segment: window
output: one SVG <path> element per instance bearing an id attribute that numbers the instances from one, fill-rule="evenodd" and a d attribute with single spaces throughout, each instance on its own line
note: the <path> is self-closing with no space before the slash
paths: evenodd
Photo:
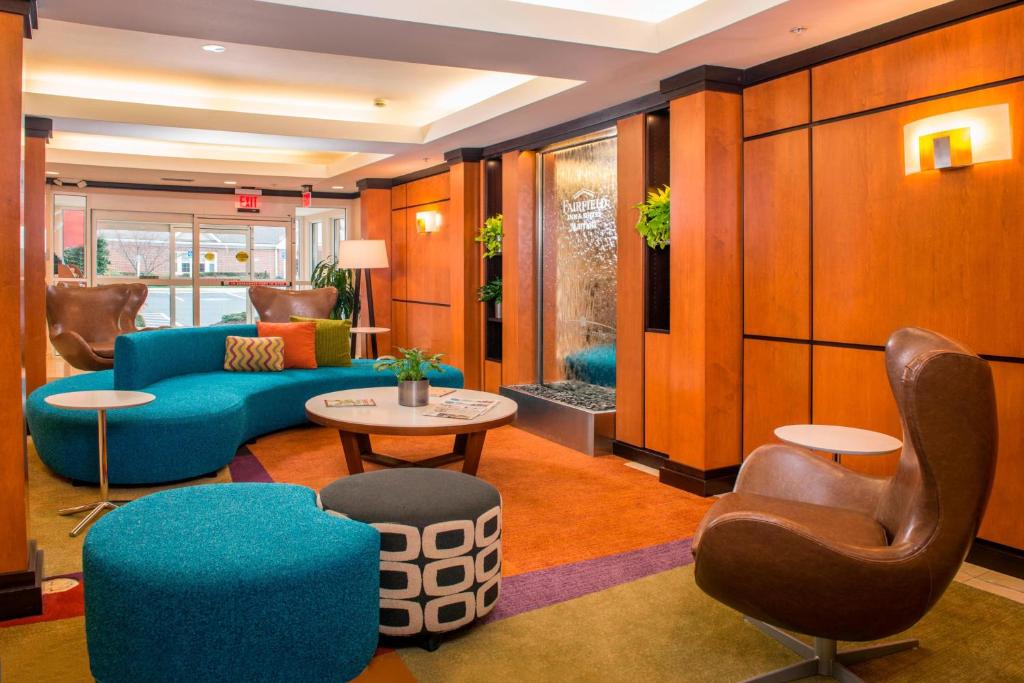
<path id="1" fill-rule="evenodd" d="M 69 278 L 82 279 L 87 277 L 86 255 L 86 228 L 85 224 L 86 208 L 86 197 L 78 195 L 54 194 L 53 199 L 53 274 L 59 278 Z"/>

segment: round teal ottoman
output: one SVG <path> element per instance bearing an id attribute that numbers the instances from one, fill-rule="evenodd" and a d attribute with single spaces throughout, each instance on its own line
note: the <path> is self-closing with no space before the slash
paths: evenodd
<path id="1" fill-rule="evenodd" d="M 218 484 L 175 489 L 149 495 L 107 514 L 88 532 L 83 549 L 86 630 L 91 672 L 99 683 L 253 681 L 335 683 L 355 678 L 368 664 L 377 646 L 379 619 L 379 533 L 368 525 L 331 516 L 318 508 L 316 492 L 303 487 L 279 484 Z"/>

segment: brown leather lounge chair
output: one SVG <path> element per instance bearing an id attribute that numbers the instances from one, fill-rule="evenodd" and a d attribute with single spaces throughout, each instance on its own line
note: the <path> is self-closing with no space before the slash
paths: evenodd
<path id="1" fill-rule="evenodd" d="M 252 285 L 249 289 L 249 297 L 260 319 L 265 322 L 289 322 L 291 315 L 323 319 L 329 318 L 337 300 L 337 289 L 333 287 L 308 290 L 289 290 Z"/>
<path id="2" fill-rule="evenodd" d="M 134 321 L 148 295 L 148 288 L 143 283 L 84 287 L 48 286 L 46 294 L 46 312 L 50 341 L 66 362 L 80 370 L 103 370 L 114 366 L 114 343 L 117 335 L 138 331 Z"/>
<path id="3" fill-rule="evenodd" d="M 758 448 L 743 463 L 734 492 L 717 501 L 702 522 L 694 541 L 696 582 L 707 594 L 743 613 L 753 625 L 807 659 L 750 681 L 781 682 L 820 674 L 848 682 L 861 681 L 846 665 L 918 646 L 913 640 L 837 652 L 836 641 L 870 641 L 889 637 L 910 628 L 930 610 L 953 580 L 976 534 L 993 479 L 997 445 L 996 406 L 989 364 L 958 344 L 927 330 L 908 328 L 893 333 L 886 348 L 887 375 L 903 422 L 904 445 L 896 474 L 889 479 L 864 476 L 801 449 L 775 445 Z M 813 647 L 777 629 L 781 628 L 814 637 Z"/>

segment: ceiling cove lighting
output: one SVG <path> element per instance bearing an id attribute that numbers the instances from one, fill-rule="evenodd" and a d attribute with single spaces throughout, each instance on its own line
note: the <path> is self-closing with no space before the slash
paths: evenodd
<path id="1" fill-rule="evenodd" d="M 439 232 L 441 227 L 441 214 L 437 211 L 422 211 L 416 213 L 416 220 L 417 232 L 422 233 L 432 233 Z"/>
<path id="2" fill-rule="evenodd" d="M 230 180 L 226 180 L 225 182 L 224 180 L 224 184 L 229 185 L 237 185 L 237 181 Z"/>
<path id="3" fill-rule="evenodd" d="M 633 0 L 512 0 L 521 3 L 574 11 L 653 23 L 657 23 L 703 4 L 708 0 L 647 0 L 640 2 Z"/>
<path id="4" fill-rule="evenodd" d="M 218 44 L 208 44 L 202 46 L 202 50 L 212 53 L 222 53 L 226 52 L 226 47 Z"/>
<path id="5" fill-rule="evenodd" d="M 984 162 L 1012 159 L 1012 130 L 1010 120 L 1009 105 L 1004 103 L 950 112 L 914 121 L 904 126 L 904 154 L 905 176 L 925 171 L 961 168 Z"/>

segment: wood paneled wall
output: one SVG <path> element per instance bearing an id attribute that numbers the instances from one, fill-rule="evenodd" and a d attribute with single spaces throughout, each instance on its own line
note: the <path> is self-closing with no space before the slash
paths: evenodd
<path id="1" fill-rule="evenodd" d="M 504 215 L 503 263 L 502 385 L 534 382 L 537 378 L 536 245 L 536 193 L 537 153 L 530 151 L 513 151 L 502 155 L 502 203 Z"/>
<path id="2" fill-rule="evenodd" d="M 1024 203 L 1024 6 L 1017 6 L 836 60 L 745 90 L 744 249 L 744 452 L 770 439 L 774 426 L 808 420 L 869 428 L 900 436 L 898 414 L 885 376 L 882 346 L 893 329 L 910 325 L 926 327 L 958 339 L 989 358 L 995 375 L 1000 427 L 1000 450 L 995 484 L 980 534 L 984 539 L 1024 549 L 1024 506 L 1018 496 L 1024 485 L 1024 325 L 1020 304 L 1024 291 L 1019 263 L 1024 247 Z M 1013 158 L 952 171 L 904 174 L 903 127 L 910 122 L 939 113 L 1008 102 L 1013 127 Z M 845 457 L 842 463 L 859 471 L 883 475 L 892 473 L 897 457 Z"/>
<path id="3" fill-rule="evenodd" d="M 671 302 L 670 363 L 666 371 L 671 389 L 671 420 L 668 455 L 675 461 L 704 472 L 740 463 L 742 419 L 742 252 L 741 248 L 742 106 L 740 94 L 704 91 L 673 100 L 670 105 L 672 214 L 671 219 Z"/>
<path id="4" fill-rule="evenodd" d="M 0 238 L 7 247 L 0 250 L 0 531 L 0 574 L 24 571 L 29 567 L 26 516 L 26 444 L 23 416 L 21 337 L 21 251 L 17 247 L 21 242 L 21 157 L 23 124 L 21 91 L 23 35 L 23 17 L 17 14 L 0 10 L 0 162 Z"/>
<path id="5" fill-rule="evenodd" d="M 475 240 L 481 213 L 481 162 L 461 162 L 452 165 L 450 173 L 451 221 L 448 226 L 451 253 L 449 258 L 450 264 L 451 339 L 449 362 L 463 369 L 466 388 L 481 389 L 483 382 L 482 304 L 476 299 L 482 268 L 480 251 Z"/>
<path id="6" fill-rule="evenodd" d="M 365 239 L 385 240 L 391 250 L 390 270 L 370 270 L 374 297 L 374 310 L 375 322 L 377 326 L 394 329 L 391 301 L 392 295 L 392 278 L 395 267 L 394 245 L 392 239 L 390 208 L 391 198 L 389 189 L 366 189 L 360 193 L 360 220 Z M 378 335 L 378 350 L 381 355 L 390 354 L 393 347 L 393 333 Z M 362 316 L 359 325 L 368 325 L 368 318 Z M 367 310 L 364 294 L 363 310 Z"/>

